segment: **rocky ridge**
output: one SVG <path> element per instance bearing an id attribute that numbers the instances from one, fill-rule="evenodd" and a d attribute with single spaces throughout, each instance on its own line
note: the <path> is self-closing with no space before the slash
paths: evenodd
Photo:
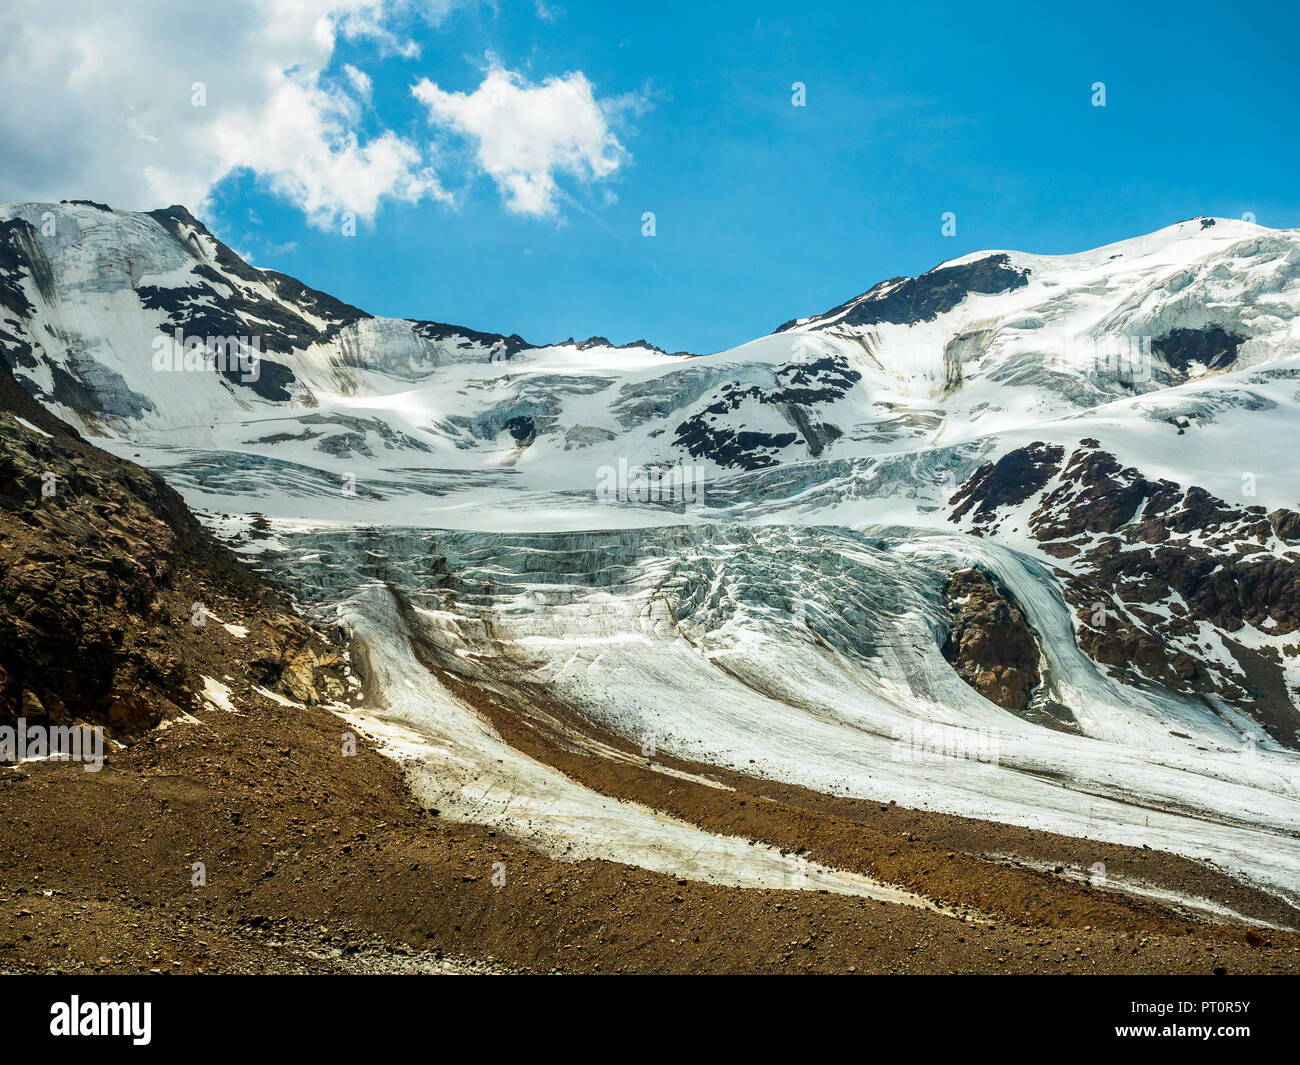
<path id="1" fill-rule="evenodd" d="M 1232 638 L 1249 628 L 1279 639 L 1300 630 L 1300 515 L 1296 511 L 1230 503 L 1197 486 L 1184 489 L 1169 480 L 1154 481 L 1121 464 L 1092 438 L 1083 438 L 1067 457 L 1062 447 L 1034 444 L 1015 449 L 977 470 L 952 498 L 951 520 L 982 536 L 996 536 L 1011 512 L 1028 511 L 1025 529 L 1045 554 L 1060 561 L 1058 575 L 1076 617 L 1079 647 L 1123 680 L 1201 691 L 1251 715 L 1279 744 L 1300 747 L 1300 713 L 1282 678 L 1282 661 L 1300 654 L 1295 644 L 1259 647 Z"/>
<path id="2" fill-rule="evenodd" d="M 260 684 L 307 703 L 343 698 L 342 656 L 298 618 L 280 595 L 264 586 L 198 523 L 177 494 L 156 474 L 97 450 L 23 394 L 6 374 L 0 373 L 0 672 L 0 724 L 23 718 L 29 725 L 103 725 L 115 741 L 131 741 L 161 722 L 189 713 L 206 698 L 205 673 L 214 678 L 247 669 Z"/>

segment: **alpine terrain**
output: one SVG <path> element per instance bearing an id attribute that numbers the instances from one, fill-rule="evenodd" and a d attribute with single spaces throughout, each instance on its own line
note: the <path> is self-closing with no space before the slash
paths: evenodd
<path id="1" fill-rule="evenodd" d="M 956 971 L 1300 971 L 1300 284 L 1300 232 L 1203 217 L 1077 255 L 981 252 L 895 279 L 731 350 L 700 355 L 592 338 L 543 344 L 440 322 L 380 318 L 286 275 L 250 266 L 180 205 L 140 214 L 75 200 L 0 207 L 0 721 L 105 727 L 102 772 L 36 755 L 0 769 L 2 907 L 25 914 L 0 936 L 0 968 L 434 969 Z M 52 930 L 73 911 L 104 940 L 68 955 Z"/>

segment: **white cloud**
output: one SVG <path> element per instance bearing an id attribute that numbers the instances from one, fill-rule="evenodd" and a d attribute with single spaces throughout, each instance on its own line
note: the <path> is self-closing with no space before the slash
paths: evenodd
<path id="1" fill-rule="evenodd" d="M 435 24 L 454 0 L 224 0 L 220 3 L 180 5 L 171 0 L 106 3 L 102 0 L 48 0 L 41 4 L 8 4 L 0 14 L 0 130 L 0 201 L 89 197 L 127 208 L 151 208 L 179 201 L 199 211 L 216 183 L 234 173 L 250 169 L 322 226 L 345 210 L 369 218 L 383 200 L 448 199 L 417 145 L 389 131 L 363 140 L 357 130 L 370 81 L 361 71 L 347 72 L 347 82 L 322 77 L 332 58 L 337 37 L 373 39 L 384 52 L 412 56 L 417 50 L 392 27 L 418 17 Z M 192 106 L 193 84 L 202 83 L 206 106 Z"/>
<path id="2" fill-rule="evenodd" d="M 530 85 L 519 75 L 498 67 L 489 71 L 481 85 L 472 93 L 446 92 L 428 79 L 421 79 L 411 91 L 428 109 L 431 124 L 462 134 L 476 143 L 476 163 L 495 180 L 511 212 L 542 217 L 556 212 L 557 173 L 585 181 L 605 179 L 613 175 L 628 155 L 610 129 L 612 109 L 596 101 L 591 83 L 580 71 L 548 79 L 540 85 Z"/>
<path id="3" fill-rule="evenodd" d="M 372 81 L 368 74 L 353 65 L 349 64 L 344 66 L 343 71 L 357 96 L 364 100 L 369 100 L 372 93 Z"/>

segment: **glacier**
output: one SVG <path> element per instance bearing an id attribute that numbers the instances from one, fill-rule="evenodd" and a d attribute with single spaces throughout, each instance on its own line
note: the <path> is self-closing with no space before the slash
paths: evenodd
<path id="1" fill-rule="evenodd" d="M 403 760 L 418 795 L 456 817 L 495 825 L 561 857 L 597 856 L 724 883 L 827 888 L 922 904 L 887 886 L 683 824 L 654 811 L 601 796 L 518 752 L 445 681 L 453 677 L 521 707 L 541 693 L 608 732 L 706 767 L 715 766 L 820 790 L 1201 858 L 1300 905 L 1300 746 L 1218 690 L 1133 681 L 1081 650 L 1079 613 L 1067 586 L 1115 530 L 1088 533 L 1076 556 L 1054 552 L 1033 527 L 1062 473 L 1029 496 L 999 506 L 996 530 L 954 516 L 953 495 L 987 464 L 1029 446 L 1094 447 L 1152 480 L 1203 490 L 1243 512 L 1288 512 L 1300 505 L 1300 234 L 1226 219 L 1197 219 L 1078 255 L 976 252 L 918 277 L 887 281 L 828 313 L 790 321 L 772 334 L 712 355 L 667 354 L 644 342 L 619 348 L 600 338 L 546 345 L 439 323 L 380 318 L 241 260 L 183 208 L 137 214 L 66 202 L 0 207 L 0 359 L 22 386 L 101 447 L 161 472 L 213 529 L 321 623 L 344 632 L 367 679 L 366 703 L 344 711 Z M 1072 729 L 1052 729 L 979 696 L 944 659 L 947 577 L 969 567 L 991 573 L 1023 612 L 1040 648 L 1042 683 L 1032 699 L 1068 711 Z M 155 340 L 173 334 L 257 336 L 264 363 L 256 382 L 216 372 L 157 372 Z M 1238 674 L 1227 640 L 1273 653 L 1293 711 L 1300 694 L 1300 635 L 1279 624 L 1232 629 L 1195 617 L 1197 650 L 1211 673 Z M 698 498 L 638 501 L 601 492 L 602 470 L 698 470 Z M 928 757 L 912 736 L 972 736 L 994 757 Z M 1294 564 L 1293 542 L 1279 532 L 1259 549 L 1280 565 Z M 1132 612 L 1168 610 L 1173 594 Z"/>

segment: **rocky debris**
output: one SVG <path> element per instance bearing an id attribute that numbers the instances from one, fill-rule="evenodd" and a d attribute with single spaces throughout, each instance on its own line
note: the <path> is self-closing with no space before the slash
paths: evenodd
<path id="1" fill-rule="evenodd" d="M 363 433 L 346 430 L 326 437 L 315 445 L 317 450 L 337 457 L 344 458 L 355 454 L 373 458 L 373 452 L 368 445 L 367 437 Z"/>
<path id="2" fill-rule="evenodd" d="M 606 428 L 583 425 L 576 425 L 571 427 L 565 432 L 564 441 L 564 447 L 565 451 L 577 448 L 583 448 L 615 438 L 616 434 Z"/>
<path id="3" fill-rule="evenodd" d="M 1006 709 L 1024 712 L 1041 681 L 1039 667 L 1040 651 L 1023 613 L 1010 596 L 991 575 L 978 568 L 955 572 L 944 588 L 952 626 L 942 649 L 944 655 L 965 682 L 987 699 Z"/>
<path id="4" fill-rule="evenodd" d="M 87 774 L 70 764 L 44 763 L 0 776 L 0 972 L 422 972 L 441 960 L 536 972 L 867 972 L 1176 972 L 1223 966 L 1242 972 L 1293 972 L 1300 968 L 1300 937 L 1270 928 L 1262 946 L 1245 941 L 1246 928 L 1192 921 L 1163 907 L 1035 867 L 1083 869 L 1100 860 L 1109 871 L 1190 893 L 1286 926 L 1295 918 L 1276 898 L 1179 856 L 805 790 L 724 771 L 732 792 L 594 754 L 567 736 L 549 749 L 576 777 L 672 814 L 941 895 L 956 917 L 850 896 L 809 891 L 741 890 L 603 861 L 565 862 L 536 853 L 501 833 L 432 816 L 413 800 L 398 765 L 359 737 L 354 756 L 340 757 L 340 721 L 325 708 L 285 706 L 249 693 L 244 714 L 201 711 L 202 720 L 155 731 L 113 755 L 110 772 Z M 192 883 L 193 862 L 206 864 L 206 884 Z M 515 719 L 520 738 L 545 732 Z M 690 773 L 715 770 L 683 762 Z M 530 757 L 548 755 L 525 742 Z"/>

